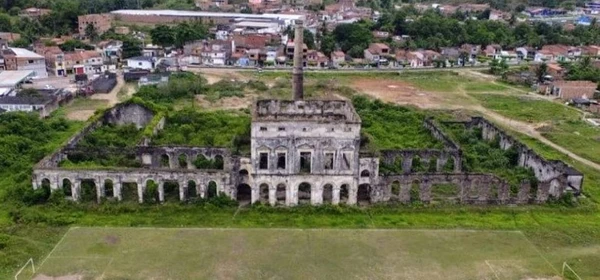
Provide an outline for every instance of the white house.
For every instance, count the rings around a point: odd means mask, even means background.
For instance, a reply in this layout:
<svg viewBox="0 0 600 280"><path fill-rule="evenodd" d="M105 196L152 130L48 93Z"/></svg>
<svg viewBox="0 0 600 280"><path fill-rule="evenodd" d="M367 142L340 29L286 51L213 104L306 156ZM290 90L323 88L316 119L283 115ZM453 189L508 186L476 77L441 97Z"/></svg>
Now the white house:
<svg viewBox="0 0 600 280"><path fill-rule="evenodd" d="M156 59L152 57L144 56L137 56L139 57L135 57L129 58L127 60L127 66L128 68L137 69L152 70L155 68L156 64Z"/></svg>

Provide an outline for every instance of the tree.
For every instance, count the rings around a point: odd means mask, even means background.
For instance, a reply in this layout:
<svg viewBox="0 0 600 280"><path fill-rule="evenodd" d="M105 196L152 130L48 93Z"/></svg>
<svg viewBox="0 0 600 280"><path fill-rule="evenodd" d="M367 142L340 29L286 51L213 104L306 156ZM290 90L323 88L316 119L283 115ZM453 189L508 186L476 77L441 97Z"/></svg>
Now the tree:
<svg viewBox="0 0 600 280"><path fill-rule="evenodd" d="M197 40L204 39L208 37L208 28L199 21L196 21L191 23L187 22L183 22L178 24L175 28L175 40L174 42L176 46L180 48L184 46L186 43L191 42Z"/></svg>
<svg viewBox="0 0 600 280"><path fill-rule="evenodd" d="M133 57L141 55L141 52L142 48L141 49L142 42L134 38L127 36L128 37L124 37L120 40L123 42L122 51L122 56L124 59Z"/></svg>
<svg viewBox="0 0 600 280"><path fill-rule="evenodd" d="M360 56L357 57L362 57L362 53L364 49L368 48L368 47L372 40L372 34L370 30L363 25L359 23L354 23L350 24L341 24L336 27L333 32L334 37L336 41L344 52L348 52L352 49L352 53L356 55L358 53L357 49L360 49Z"/></svg>
<svg viewBox="0 0 600 280"><path fill-rule="evenodd" d="M543 63L539 65L536 69L536 75L537 81L541 83L542 82L544 81L544 77L546 76L548 72L546 71L548 70L547 65L544 61Z"/></svg>
<svg viewBox="0 0 600 280"><path fill-rule="evenodd" d="M306 44L308 49L315 49L315 43L314 34L310 31L304 28L303 33L303 43ZM295 32L293 28L289 27L287 28L285 32L288 36L289 39L292 40L295 38Z"/></svg>
<svg viewBox="0 0 600 280"><path fill-rule="evenodd" d="M166 47L171 46L175 44L175 31L171 27L164 25L158 25L150 31L150 35L153 43L161 46Z"/></svg>
<svg viewBox="0 0 600 280"><path fill-rule="evenodd" d="M76 49L94 50L93 49L95 48L93 46L86 44L79 40L78 40L70 39L72 40L67 40L66 42L59 46L61 50L66 52L73 51Z"/></svg>
<svg viewBox="0 0 600 280"><path fill-rule="evenodd" d="M495 59L490 62L490 73L496 75L503 75L507 72L509 67L506 61L506 59L502 58L501 60Z"/></svg>
<svg viewBox="0 0 600 280"><path fill-rule="evenodd" d="M9 15L2 13L0 13L0 32L9 32L13 31L12 26L13 26L11 18Z"/></svg>
<svg viewBox="0 0 600 280"><path fill-rule="evenodd" d="M19 39L13 41L10 45L13 47L22 48L26 48L30 46L30 42L27 40L23 38L19 38Z"/></svg>
<svg viewBox="0 0 600 280"><path fill-rule="evenodd" d="M98 39L99 35L94 24L92 23L91 23L87 25L85 29L85 35L93 42L94 42Z"/></svg>
<svg viewBox="0 0 600 280"><path fill-rule="evenodd" d="M331 53L335 50L335 40L332 35L326 35L322 38L321 43L320 51L329 57Z"/></svg>

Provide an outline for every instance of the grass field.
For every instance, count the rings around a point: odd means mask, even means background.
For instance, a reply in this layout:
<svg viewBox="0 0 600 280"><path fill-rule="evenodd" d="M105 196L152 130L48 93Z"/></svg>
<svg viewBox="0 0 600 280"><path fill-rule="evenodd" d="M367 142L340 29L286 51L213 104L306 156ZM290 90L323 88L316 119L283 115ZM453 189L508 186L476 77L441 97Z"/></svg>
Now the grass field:
<svg viewBox="0 0 600 280"><path fill-rule="evenodd" d="M558 268L553 268L520 231L422 230L339 230L258 229L129 228L71 228L37 270L37 275L53 276L76 275L89 279L314 279L515 279L551 277L559 274Z"/></svg>
<svg viewBox="0 0 600 280"><path fill-rule="evenodd" d="M481 102L481 105L509 118L532 123L563 120L574 120L579 118L580 114L577 110L551 101L537 99L532 97L524 96L512 96L493 94L469 94Z"/></svg>
<svg viewBox="0 0 600 280"><path fill-rule="evenodd" d="M568 148L569 150L597 163L600 163L600 129L582 120L563 121L555 123L547 128L541 129L542 134L547 138L555 143Z"/></svg>

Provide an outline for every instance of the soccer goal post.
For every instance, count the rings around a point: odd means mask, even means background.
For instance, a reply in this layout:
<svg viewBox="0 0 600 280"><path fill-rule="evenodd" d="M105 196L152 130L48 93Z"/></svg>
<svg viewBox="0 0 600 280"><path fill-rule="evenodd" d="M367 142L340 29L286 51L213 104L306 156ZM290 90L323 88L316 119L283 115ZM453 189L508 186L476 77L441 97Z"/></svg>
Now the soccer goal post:
<svg viewBox="0 0 600 280"><path fill-rule="evenodd" d="M31 275L28 276L27 279L31 279L35 273L35 267L33 259L34 258L30 258L19 270L15 275L15 280L19 280L19 278L18 278L23 271L30 265L31 269Z"/></svg>
<svg viewBox="0 0 600 280"><path fill-rule="evenodd" d="M563 262L562 271L562 277L566 279L573 279L582 280L582 278L566 263L568 262Z"/></svg>

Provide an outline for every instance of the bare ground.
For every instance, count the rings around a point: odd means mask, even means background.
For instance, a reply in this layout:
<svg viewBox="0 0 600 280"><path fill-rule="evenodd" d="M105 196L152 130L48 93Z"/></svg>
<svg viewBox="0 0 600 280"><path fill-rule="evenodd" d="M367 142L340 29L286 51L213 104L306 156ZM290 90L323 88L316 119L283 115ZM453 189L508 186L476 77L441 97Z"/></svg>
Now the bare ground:
<svg viewBox="0 0 600 280"><path fill-rule="evenodd" d="M123 98L127 99L133 95L135 88L131 86L126 87L126 97L119 97L119 93L125 85L122 75L117 75L117 84L110 93L106 94L95 94L89 97L90 99L95 100L106 101L106 106L111 107L115 105L120 102L119 98L123 99ZM96 110L102 107L97 107L95 108L84 108L72 110L67 113L66 118L72 120L81 121L85 121L89 119L94 114Z"/></svg>

